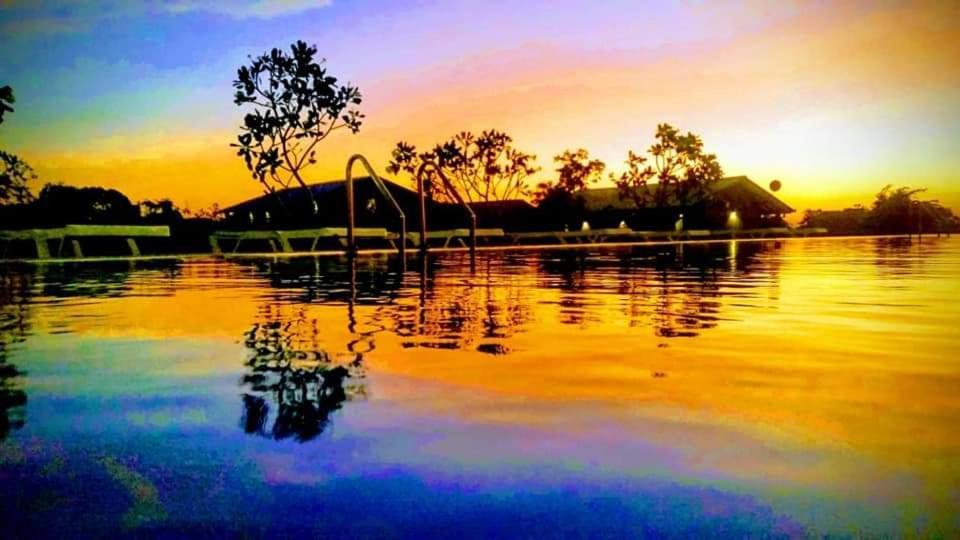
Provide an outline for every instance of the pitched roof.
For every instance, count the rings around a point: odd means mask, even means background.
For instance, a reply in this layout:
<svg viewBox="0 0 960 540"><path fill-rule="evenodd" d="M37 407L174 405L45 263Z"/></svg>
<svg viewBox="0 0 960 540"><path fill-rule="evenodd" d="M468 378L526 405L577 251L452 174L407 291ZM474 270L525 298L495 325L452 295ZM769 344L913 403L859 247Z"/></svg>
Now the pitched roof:
<svg viewBox="0 0 960 540"><path fill-rule="evenodd" d="M345 185L345 179L340 179L311 184L308 186L316 199L327 193L342 189ZM258 205L273 195L265 194L232 205L221 210L224 213ZM298 198L303 196L303 188L299 186L295 186L276 191L275 195L285 202ZM414 190L381 176L380 178L391 192L406 191L416 194ZM372 181L372 177L367 176L353 178L355 185Z"/></svg>
<svg viewBox="0 0 960 540"><path fill-rule="evenodd" d="M521 199L509 199L505 200L479 201L467 203L476 210L503 210L512 211L532 209L533 205L528 201Z"/></svg>
<svg viewBox="0 0 960 540"><path fill-rule="evenodd" d="M706 186L710 196L728 203L733 207L759 206L764 213L777 214L791 213L795 210L745 176L726 177ZM586 189L580 193L584 200L586 209L590 211L598 211L606 209L630 210L635 208L635 202L629 198L621 198L619 189L615 187ZM676 194L676 190L671 187L665 192L666 206L677 207L682 204ZM647 185L647 208L656 207L654 195L660 187L658 184Z"/></svg>

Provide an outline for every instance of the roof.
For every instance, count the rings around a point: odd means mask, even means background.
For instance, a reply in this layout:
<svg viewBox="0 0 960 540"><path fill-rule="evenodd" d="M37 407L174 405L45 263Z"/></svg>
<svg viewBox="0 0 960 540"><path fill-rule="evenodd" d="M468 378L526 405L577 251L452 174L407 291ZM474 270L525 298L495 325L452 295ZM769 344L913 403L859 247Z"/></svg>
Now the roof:
<svg viewBox="0 0 960 540"><path fill-rule="evenodd" d="M318 198L324 194L340 190L345 186L345 180L341 179L311 184L308 186L314 197ZM222 214L261 204L264 200L274 195L264 194L235 204L221 210ZM276 191L275 195L286 202L303 196L303 188L298 185ZM414 190L381 176L381 179L391 193L399 191L408 191L415 194ZM370 182L373 177L367 176L353 178L354 185Z"/></svg>
<svg viewBox="0 0 960 540"><path fill-rule="evenodd" d="M481 201L472 202L468 203L470 207L476 210L502 210L507 211L528 210L534 208L530 202L522 199L509 199L505 200Z"/></svg>
<svg viewBox="0 0 960 540"><path fill-rule="evenodd" d="M733 207L758 206L765 214L782 214L791 213L795 210L745 176L727 177L707 185L707 190L711 196L728 203ZM635 208L635 202L629 198L622 198L617 187L587 189L579 194L584 198L586 210L597 211L608 209L630 210ZM681 203L674 189L669 189L666 194L666 206L671 207L679 207ZM646 207L655 207L654 194L661 187L657 184L647 185L649 203Z"/></svg>
<svg viewBox="0 0 960 540"><path fill-rule="evenodd" d="M763 214L787 214L796 211L772 194L745 176L735 176L724 178L708 185L707 189L713 197L727 203L733 208L759 208ZM635 209L634 200L621 198L618 188L614 187L587 189L579 194L584 199L586 211L600 211L608 209L631 210ZM528 201L517 199L500 201L486 201L468 203L477 211L496 212L520 212L535 208ZM344 189L345 180L336 180L309 185L315 198L319 199L324 194ZM262 195L222 209L223 214L262 204L271 195ZM380 177L394 196L404 192L409 196L416 197L416 191L386 178ZM303 196L303 189L297 186L277 191L276 195L286 202ZM678 207L682 204L671 188L666 195L667 207ZM660 186L654 183L647 187L649 194L647 207L655 207L653 195ZM367 183L373 179L369 176L354 178L355 185Z"/></svg>

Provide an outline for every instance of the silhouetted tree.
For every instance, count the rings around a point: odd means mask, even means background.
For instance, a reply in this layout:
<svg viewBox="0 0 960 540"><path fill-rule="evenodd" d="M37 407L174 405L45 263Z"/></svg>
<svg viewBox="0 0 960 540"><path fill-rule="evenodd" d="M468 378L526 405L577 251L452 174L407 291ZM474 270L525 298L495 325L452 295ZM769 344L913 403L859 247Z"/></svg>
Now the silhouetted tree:
<svg viewBox="0 0 960 540"><path fill-rule="evenodd" d="M392 175L402 171L413 175L424 161L435 161L464 199L470 202L483 202L519 198L528 195L527 178L539 170L533 163L537 156L528 154L514 148L512 138L502 131L487 130L478 135L468 132L461 132L447 141L437 145L431 151L418 153L414 145L401 141L395 147L387 169ZM439 195L441 191L432 186L432 192Z"/></svg>
<svg viewBox="0 0 960 540"><path fill-rule="evenodd" d="M144 200L139 203L141 217L147 222L165 224L171 224L183 220L183 214L170 199L159 199L157 200Z"/></svg>
<svg viewBox="0 0 960 540"><path fill-rule="evenodd" d="M944 207L937 201L923 201L916 199L917 195L926 191L926 189L912 189L908 187L895 188L888 184L878 194L864 222L867 232L891 234L899 233L952 231L958 227L958 220L951 210Z"/></svg>
<svg viewBox="0 0 960 540"><path fill-rule="evenodd" d="M646 157L629 150L626 162L627 168L618 178L611 173L611 178L617 186L620 198L632 200L637 208L643 208L653 201L658 207L663 205L666 193L666 189L657 189L652 197L649 187L650 181L656 174Z"/></svg>
<svg viewBox="0 0 960 540"><path fill-rule="evenodd" d="M290 47L289 53L277 48L250 60L250 64L239 68L233 86L235 90L234 103L239 106L252 105L253 111L246 114L235 147L254 177L270 194L295 182L307 191L314 213L316 209L313 197L302 176L302 171L316 160L316 145L337 129L348 128L355 134L360 128L363 116L356 107L362 102L358 87L339 84L337 78L329 75L323 65L325 60L316 60L317 47L298 41Z"/></svg>
<svg viewBox="0 0 960 540"><path fill-rule="evenodd" d="M599 180L606 165L601 160L590 159L588 151L584 149L573 151L566 151L554 157L554 161L559 165L557 181L551 182L540 182L533 197L541 214L541 218L548 226L553 227L578 223L585 217L584 200L578 193L586 189L588 185Z"/></svg>
<svg viewBox="0 0 960 540"><path fill-rule="evenodd" d="M424 152L417 152L415 145L399 141L391 153L391 160L387 166L387 171L391 174L397 174L404 172L410 175L413 187L416 186L416 173L424 162L432 161L436 162L437 158L436 151ZM424 191L429 198L449 202L450 198L443 187L438 184L434 171L431 167L425 171Z"/></svg>
<svg viewBox="0 0 960 540"><path fill-rule="evenodd" d="M31 166L15 155L0 149L0 204L25 204L34 199L27 185L28 181L36 179L37 176Z"/></svg>
<svg viewBox="0 0 960 540"><path fill-rule="evenodd" d="M0 150L0 205L7 204L23 204L32 201L32 195L27 186L27 182L36 178L36 174L28 164L12 153ZM11 86L2 86L0 90L0 124L3 123L5 113L14 112L12 104L16 101Z"/></svg>
<svg viewBox="0 0 960 540"><path fill-rule="evenodd" d="M12 105L15 101L15 99L12 88L8 85L6 86L0 87L0 124L3 124L4 116L7 112L14 112Z"/></svg>
<svg viewBox="0 0 960 540"><path fill-rule="evenodd" d="M182 212L184 216L198 219L217 220L221 218L221 210L218 203L212 203L210 206L198 209L193 211L186 207Z"/></svg>
<svg viewBox="0 0 960 540"><path fill-rule="evenodd" d="M60 184L47 184L42 188L34 205L38 213L48 219L63 223L124 224L136 223L140 221L140 213L138 207L130 202L128 198L117 190L98 187L77 187Z"/></svg>
<svg viewBox="0 0 960 540"><path fill-rule="evenodd" d="M803 228L826 228L829 232L837 234L860 234L865 231L864 227L869 211L860 205L838 211L826 211L818 209L814 210L810 209L806 210L799 225Z"/></svg>
<svg viewBox="0 0 960 540"><path fill-rule="evenodd" d="M956 216L953 211L934 200L920 200L916 197L927 189L895 188L891 185L886 185L876 196L870 208L858 205L839 211L807 210L800 224L801 227L823 227L836 234L898 234L922 232L940 233L960 231L960 217Z"/></svg>
<svg viewBox="0 0 960 540"><path fill-rule="evenodd" d="M599 180L606 166L603 162L597 159L590 159L588 151L582 148L575 151L566 150L561 154L554 157L554 161L561 166L556 170L559 176L554 183L542 182L537 186L537 190L534 195L534 201L539 203L552 196L562 194L571 195L586 189L588 184L593 183Z"/></svg>
<svg viewBox="0 0 960 540"><path fill-rule="evenodd" d="M681 208L705 195L707 186L723 177L723 172L715 155L705 153L702 140L699 136L689 132L685 135L669 124L659 124L655 136L657 141L647 150L653 160L629 150L626 162L627 170L618 177L611 174L612 179L618 188L621 198L633 200L638 208L653 204L657 206L664 206L670 197L674 197ZM653 178L657 181L654 188L650 189L650 182Z"/></svg>

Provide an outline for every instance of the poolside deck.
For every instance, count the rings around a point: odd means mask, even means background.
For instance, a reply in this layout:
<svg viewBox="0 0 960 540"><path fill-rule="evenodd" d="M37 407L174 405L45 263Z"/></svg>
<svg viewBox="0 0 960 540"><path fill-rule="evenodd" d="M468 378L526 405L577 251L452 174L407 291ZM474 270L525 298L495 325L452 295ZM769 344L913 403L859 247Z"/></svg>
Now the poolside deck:
<svg viewBox="0 0 960 540"><path fill-rule="evenodd" d="M238 253L240 247L244 242L257 241L266 241L272 252L285 253L290 253L295 251L291 241L298 240L310 240L310 246L308 251L316 251L320 241L324 239L333 240L343 247L347 247L347 229L339 227L326 227L314 229L279 230L215 231L208 239L213 253L219 255L224 254L223 243L227 243L230 248L229 253ZM391 233L386 228L357 228L353 230L357 240L379 240L387 242L390 246L396 249L395 241L400 237L395 233Z"/></svg>
<svg viewBox="0 0 960 540"><path fill-rule="evenodd" d="M489 248L555 245L637 244L739 239L785 238L814 236L826 234L827 229L798 229L780 228L736 230L638 231L627 228L610 228L574 231L508 232L498 228L476 229L476 237ZM279 230L219 231L210 236L210 245L214 254L227 256L248 253L240 250L242 244L257 241L271 253L283 254L323 252L347 248L347 232L345 228L328 227L315 229ZM360 251L381 252L385 250L398 250L399 235L384 228L356 228L355 234L358 241L363 241L368 245ZM470 230L465 228L428 231L425 238L432 249L469 249ZM420 232L407 232L405 239L408 246L417 247L421 245ZM329 242L321 250L319 244L324 239L336 241L332 247ZM293 241L300 241L297 247Z"/></svg>
<svg viewBox="0 0 960 540"><path fill-rule="evenodd" d="M37 260L49 259L53 256L62 258L65 245L69 243L71 254L76 258L85 258L80 239L119 237L125 240L130 256L136 257L142 255L137 242L137 238L159 237L170 238L170 230L168 226L138 225L67 225L63 227L35 229L9 230L0 230L0 240L2 247L0 258L4 257L11 244L15 242L29 242L33 244ZM51 250L51 241L56 242L55 249Z"/></svg>
<svg viewBox="0 0 960 540"><path fill-rule="evenodd" d="M778 228L736 230L638 231L622 227L618 228L592 229L577 231L559 231L508 233L506 236L516 245L547 242L561 244L590 244L634 242L638 243L658 241L676 242L683 241L715 239L754 239L784 237L802 237L827 234L827 229L800 229Z"/></svg>

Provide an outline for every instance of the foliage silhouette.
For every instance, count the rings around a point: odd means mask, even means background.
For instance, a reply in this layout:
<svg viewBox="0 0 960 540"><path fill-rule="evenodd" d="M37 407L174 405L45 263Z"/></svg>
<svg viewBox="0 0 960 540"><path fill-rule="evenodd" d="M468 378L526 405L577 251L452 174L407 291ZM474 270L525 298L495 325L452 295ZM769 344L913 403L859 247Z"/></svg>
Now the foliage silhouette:
<svg viewBox="0 0 960 540"><path fill-rule="evenodd" d="M554 161L561 166L557 169L558 177L554 183L543 182L538 185L534 197L534 201L539 204L552 196L572 195L586 189L588 185L599 180L606 166L603 162L597 159L590 159L588 151L582 148L575 151L566 150L561 154L554 157Z"/></svg>
<svg viewBox="0 0 960 540"><path fill-rule="evenodd" d="M9 112L10 113L14 112L13 103L15 103L15 98L12 87L8 85L0 87L0 124L2 124L4 120L4 115Z"/></svg>
<svg viewBox="0 0 960 540"><path fill-rule="evenodd" d="M611 180L617 185L621 199L631 199L639 209L652 204L658 207L665 206L669 198L673 197L684 207L705 195L707 185L723 178L723 171L715 155L705 153L702 139L691 132L682 135L678 129L668 124L658 124L655 136L656 142L647 150L652 160L630 150L626 162L627 170L619 176L610 175ZM649 182L655 179L654 189Z"/></svg>
<svg viewBox="0 0 960 540"><path fill-rule="evenodd" d="M926 189L912 189L908 187L895 188L891 185L887 185L877 194L870 211L865 218L864 225L868 231L881 234L928 231L932 232L956 230L960 221L952 212L935 201L923 201L916 199L917 195L926 191Z"/></svg>
<svg viewBox="0 0 960 540"><path fill-rule="evenodd" d="M325 60L316 60L317 48L299 40L291 46L289 52L276 48L255 58L250 57L250 64L240 67L233 85L235 89L234 102L237 106L253 106L253 111L246 114L234 147L256 180L262 184L268 193L275 193L278 188L288 188L296 181L308 194L310 202L314 203L313 196L303 178L303 170L316 162L316 146L335 130L348 127L355 134L361 126L363 116L356 107L362 102L358 87L339 84L337 78L329 75L324 65ZM310 212L316 213L315 204Z"/></svg>
<svg viewBox="0 0 960 540"><path fill-rule="evenodd" d="M486 202L521 198L529 194L527 179L540 169L534 165L537 156L520 151L514 147L512 137L503 132L494 129L484 131L479 135L466 131L457 134L447 141L436 145L431 151L418 153L414 145L401 141L394 148L387 170L392 174L403 172L414 175L424 161L435 161L443 170L462 197L469 202ZM432 177L428 193L440 200L446 200L442 190L437 189Z"/></svg>
<svg viewBox="0 0 960 540"><path fill-rule="evenodd" d="M926 232L931 233L948 233L960 231L960 218L937 201L929 201L920 200L916 197L927 190L904 187L895 188L891 185L886 185L876 196L870 208L865 208L859 205L839 211L807 210L800 224L803 227L823 227L836 234L897 234Z"/></svg>
<svg viewBox="0 0 960 540"><path fill-rule="evenodd" d="M606 166L603 162L597 159L590 159L588 151L582 148L575 151L567 150L553 158L559 166L557 180L552 183L546 182L539 183L533 198L540 211L541 218L548 226L553 227L576 225L585 218L584 199L577 195L591 184L599 180Z"/></svg>
<svg viewBox="0 0 960 540"><path fill-rule="evenodd" d="M31 166L15 155L0 149L0 204L25 204L32 201L33 197L27 185L28 181L38 178Z"/></svg>
<svg viewBox="0 0 960 540"><path fill-rule="evenodd" d="M37 178L33 168L17 156L4 150L0 150L0 205L13 204L26 204L32 200L32 195L27 185L28 182ZM2 86L0 90L0 124L3 123L5 113L10 113L14 112L12 105L15 101L14 93L10 86Z"/></svg>
<svg viewBox="0 0 960 540"><path fill-rule="evenodd" d="M98 187L77 187L60 184L45 184L34 204L37 213L42 216L47 216L63 223L124 224L131 224L140 222L140 210L127 197L117 190Z"/></svg>
<svg viewBox="0 0 960 540"><path fill-rule="evenodd" d="M144 200L139 203L141 217L143 221L148 223L171 224L177 223L183 220L183 212L169 199L159 199L157 200Z"/></svg>

